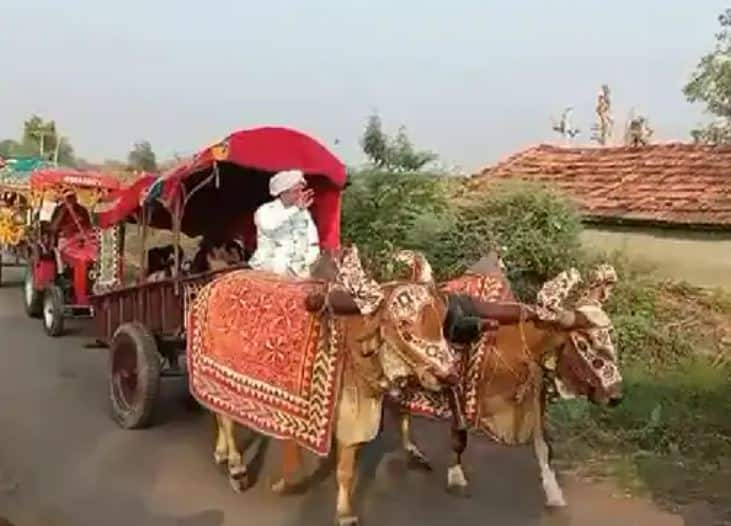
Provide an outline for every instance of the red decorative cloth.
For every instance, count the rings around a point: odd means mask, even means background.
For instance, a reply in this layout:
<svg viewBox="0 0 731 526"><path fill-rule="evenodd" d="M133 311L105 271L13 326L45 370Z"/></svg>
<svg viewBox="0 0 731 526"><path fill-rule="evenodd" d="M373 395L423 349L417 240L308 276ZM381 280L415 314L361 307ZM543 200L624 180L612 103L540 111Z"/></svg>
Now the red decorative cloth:
<svg viewBox="0 0 731 526"><path fill-rule="evenodd" d="M212 411L226 415L241 424L272 437L293 440L318 455L324 456L329 453L342 367L343 347L337 322L329 322L325 327L317 316L305 311L305 297L315 289L325 287L320 282L292 281L273 274L244 270L227 274L203 288L190 309L188 324L188 366L191 392L200 403Z"/></svg>
<svg viewBox="0 0 731 526"><path fill-rule="evenodd" d="M495 330L489 330L484 333L479 343L471 346L462 356L462 380L461 389L463 396L464 410L467 421L470 426L477 426L477 421L479 402L479 387L482 377L486 355L495 350ZM485 301L512 301L514 297L506 279L499 271L483 275L469 273L441 285L441 290L446 293L465 294L477 297ZM401 403L407 410L416 415L434 418L451 418L451 413L448 403L443 393L436 393L425 390L416 390L410 398Z"/></svg>

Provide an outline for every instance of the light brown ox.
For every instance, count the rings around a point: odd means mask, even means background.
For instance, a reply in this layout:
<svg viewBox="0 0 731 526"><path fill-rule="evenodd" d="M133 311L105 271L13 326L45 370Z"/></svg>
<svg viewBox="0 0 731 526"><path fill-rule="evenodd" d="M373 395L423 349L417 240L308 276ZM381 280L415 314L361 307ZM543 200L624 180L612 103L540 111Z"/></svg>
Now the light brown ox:
<svg viewBox="0 0 731 526"><path fill-rule="evenodd" d="M414 381L427 390L437 391L456 382L456 355L441 334L447 308L442 295L438 293L431 276L417 276L415 281L389 283L377 287L383 298L372 312L362 313L362 309L352 298L362 291L353 290L353 276L342 276L347 265L341 265L336 283L347 283L346 287L331 289L326 297L314 295L308 298L307 310L323 310L325 314L339 317L342 322L347 351L334 435L337 453L337 492L336 521L341 526L358 524L351 501L357 453L361 446L374 438L380 429L381 409L384 395L397 386ZM217 413L218 430L214 455L215 463L226 464L231 485L237 490L245 489L249 482L247 467L234 438L234 421ZM283 449L283 478L272 486L277 491L283 491L293 484L292 478L299 463L298 447L292 442L285 442ZM416 309L408 319L394 317L393 308L403 307L407 295ZM336 271L333 265L321 262L318 276L332 277ZM344 259L357 260L357 252L354 248ZM357 272L361 272L359 262L355 261ZM410 336L404 339L404 331Z"/></svg>
<svg viewBox="0 0 731 526"><path fill-rule="evenodd" d="M485 360L480 381L478 427L498 441L507 444L523 444L532 439L548 507L566 506L563 494L550 463L550 450L545 436L546 380L555 381L561 395L586 396L593 404L614 405L621 400L621 377L611 335L611 322L602 307L617 279L614 270L608 266L600 266L573 309L564 311L561 305L580 279L578 272L572 270L547 283L538 295L536 308L514 304L520 314L515 324L505 306L476 301L474 315L484 318L504 318L495 335L494 348ZM468 483L461 464L461 457L467 445L467 429L456 421L452 425L454 460L447 474L448 490L461 494L467 494ZM429 468L428 460L416 445L411 435L410 416L401 412L401 429L403 447L415 463ZM489 259L484 259L471 271L482 274L494 274L499 271L495 265L485 264Z"/></svg>

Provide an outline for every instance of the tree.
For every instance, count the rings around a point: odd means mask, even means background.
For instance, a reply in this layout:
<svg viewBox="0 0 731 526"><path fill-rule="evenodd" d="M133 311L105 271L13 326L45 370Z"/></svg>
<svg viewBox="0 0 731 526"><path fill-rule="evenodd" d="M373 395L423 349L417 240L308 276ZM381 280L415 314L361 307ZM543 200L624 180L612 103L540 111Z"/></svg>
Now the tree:
<svg viewBox="0 0 731 526"><path fill-rule="evenodd" d="M401 126L395 138L390 138L382 129L382 124L380 118L377 114L373 114L368 119L361 141L362 149L372 164L378 168L391 171L410 172L419 171L439 157L433 153L428 151L416 151L408 137L405 126Z"/></svg>
<svg viewBox="0 0 731 526"><path fill-rule="evenodd" d="M0 141L0 156L5 157L13 157L21 155L22 148L21 144L14 140L11 139L8 139Z"/></svg>
<svg viewBox="0 0 731 526"><path fill-rule="evenodd" d="M41 157L46 160L56 162L61 165L72 166L76 165L73 149L67 139L59 135L54 121L44 121L39 115L33 115L24 122L22 138L19 142L13 139L0 140L0 155L14 157Z"/></svg>
<svg viewBox="0 0 731 526"><path fill-rule="evenodd" d="M149 142L147 141L140 141L135 144L128 157L128 165L135 170L150 172L157 171L157 167L156 156Z"/></svg>
<svg viewBox="0 0 731 526"><path fill-rule="evenodd" d="M24 124L23 135L21 143L21 150L17 155L38 155L48 160L57 162L58 164L71 166L75 165L73 149L69 142L58 134L56 124L54 120L44 121L39 115L32 115Z"/></svg>
<svg viewBox="0 0 731 526"><path fill-rule="evenodd" d="M731 7L718 17L721 27L721 31L715 35L715 47L713 51L702 57L690 81L684 88L684 93L690 103L700 102L705 103L706 111L716 116L717 120L708 126L694 130L691 134L696 141L714 144L731 142Z"/></svg>
<svg viewBox="0 0 731 526"><path fill-rule="evenodd" d="M395 168L407 171L419 171L428 164L436 160L438 156L432 152L415 150L410 140L407 135L406 128L401 126L396 137L393 141L390 147L390 158Z"/></svg>
<svg viewBox="0 0 731 526"><path fill-rule="evenodd" d="M371 162L377 167L382 168L388 165L388 136L383 132L380 118L377 114L373 114L368 119L364 133L361 142L362 149Z"/></svg>

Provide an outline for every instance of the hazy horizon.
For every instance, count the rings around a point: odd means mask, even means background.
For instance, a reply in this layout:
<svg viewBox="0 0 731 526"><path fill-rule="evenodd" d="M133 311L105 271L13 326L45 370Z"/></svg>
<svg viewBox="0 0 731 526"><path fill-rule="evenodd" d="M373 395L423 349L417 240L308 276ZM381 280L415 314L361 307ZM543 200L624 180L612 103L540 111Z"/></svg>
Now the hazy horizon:
<svg viewBox="0 0 731 526"><path fill-rule="evenodd" d="M220 2L215 6L194 8L192 2L127 0L124 4L103 6L90 0L67 0L61 5L51 0L5 0L0 20L0 139L20 137L23 121L34 113L56 121L61 134L69 138L77 156L97 163L109 159L125 160L134 141L149 140L161 161L177 152L188 154L240 128L269 124L295 127L316 136L348 162L361 161L358 140L368 114L377 109L389 133L404 124L417 147L436 151L445 164L458 164L469 170L491 163L519 149L541 142L559 142L549 117L558 118L564 106L574 106L574 123L582 130L577 143L588 143L598 88L605 82L611 87L618 136L631 107L648 116L657 141L689 140L689 129L706 119L700 107L687 104L681 90L701 56L712 48L718 15L726 6L723 1L674 2L617 0L610 6L596 2L524 2L517 6L488 0L456 0L450 5L430 0L400 2L312 0L303 8L291 2Z"/></svg>

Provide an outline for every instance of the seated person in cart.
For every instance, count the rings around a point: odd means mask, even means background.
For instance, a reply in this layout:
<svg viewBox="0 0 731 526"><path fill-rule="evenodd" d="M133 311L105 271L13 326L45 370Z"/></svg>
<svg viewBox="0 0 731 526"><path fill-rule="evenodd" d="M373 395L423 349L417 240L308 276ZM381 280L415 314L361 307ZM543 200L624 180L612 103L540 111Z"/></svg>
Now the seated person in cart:
<svg viewBox="0 0 731 526"><path fill-rule="evenodd" d="M191 264L191 273L198 274L222 269L227 267L229 264L225 242L220 240L215 240L205 236L201 241Z"/></svg>
<svg viewBox="0 0 731 526"><path fill-rule="evenodd" d="M270 193L275 199L259 207L254 216L254 220L257 231L257 249L249 261L251 268L258 270L263 270L295 278L307 278L310 274L310 268L320 255L318 231L308 209L313 204L314 194L307 186L303 173L299 169L276 173L269 182Z"/></svg>
<svg viewBox="0 0 731 526"><path fill-rule="evenodd" d="M78 233L90 229L92 225L90 214L78 201L76 194L72 190L68 190L63 193L62 202L58 203L51 217L49 230L56 246L55 251L57 263L57 270L60 275L63 271L63 265L60 250L65 242Z"/></svg>
<svg viewBox="0 0 731 526"><path fill-rule="evenodd" d="M318 260L320 253L318 231L308 209L313 204L314 192L307 187L304 175L299 169L277 173L270 179L269 190L273 200L259 207L255 213L254 220L257 231L257 248L248 263L252 269L266 271L292 278L306 278L310 276L310 267ZM297 468L301 463L301 453L295 442L288 441L282 445L284 471L283 476L273 487L275 491L284 491L287 480L291 480Z"/></svg>
<svg viewBox="0 0 731 526"><path fill-rule="evenodd" d="M59 203L54 210L50 224L51 231L60 235L60 237L68 237L72 236L81 230L86 230L91 228L91 218L89 213L83 205L79 204L76 194L71 190L67 190L63 195L62 202Z"/></svg>
<svg viewBox="0 0 731 526"><path fill-rule="evenodd" d="M147 276L146 281L151 282L155 282L164 280L173 277L175 274L174 270L176 266L176 250L177 252L177 269L181 270L183 266L184 253L181 247L171 244L163 246L151 248L148 252L147 257Z"/></svg>

